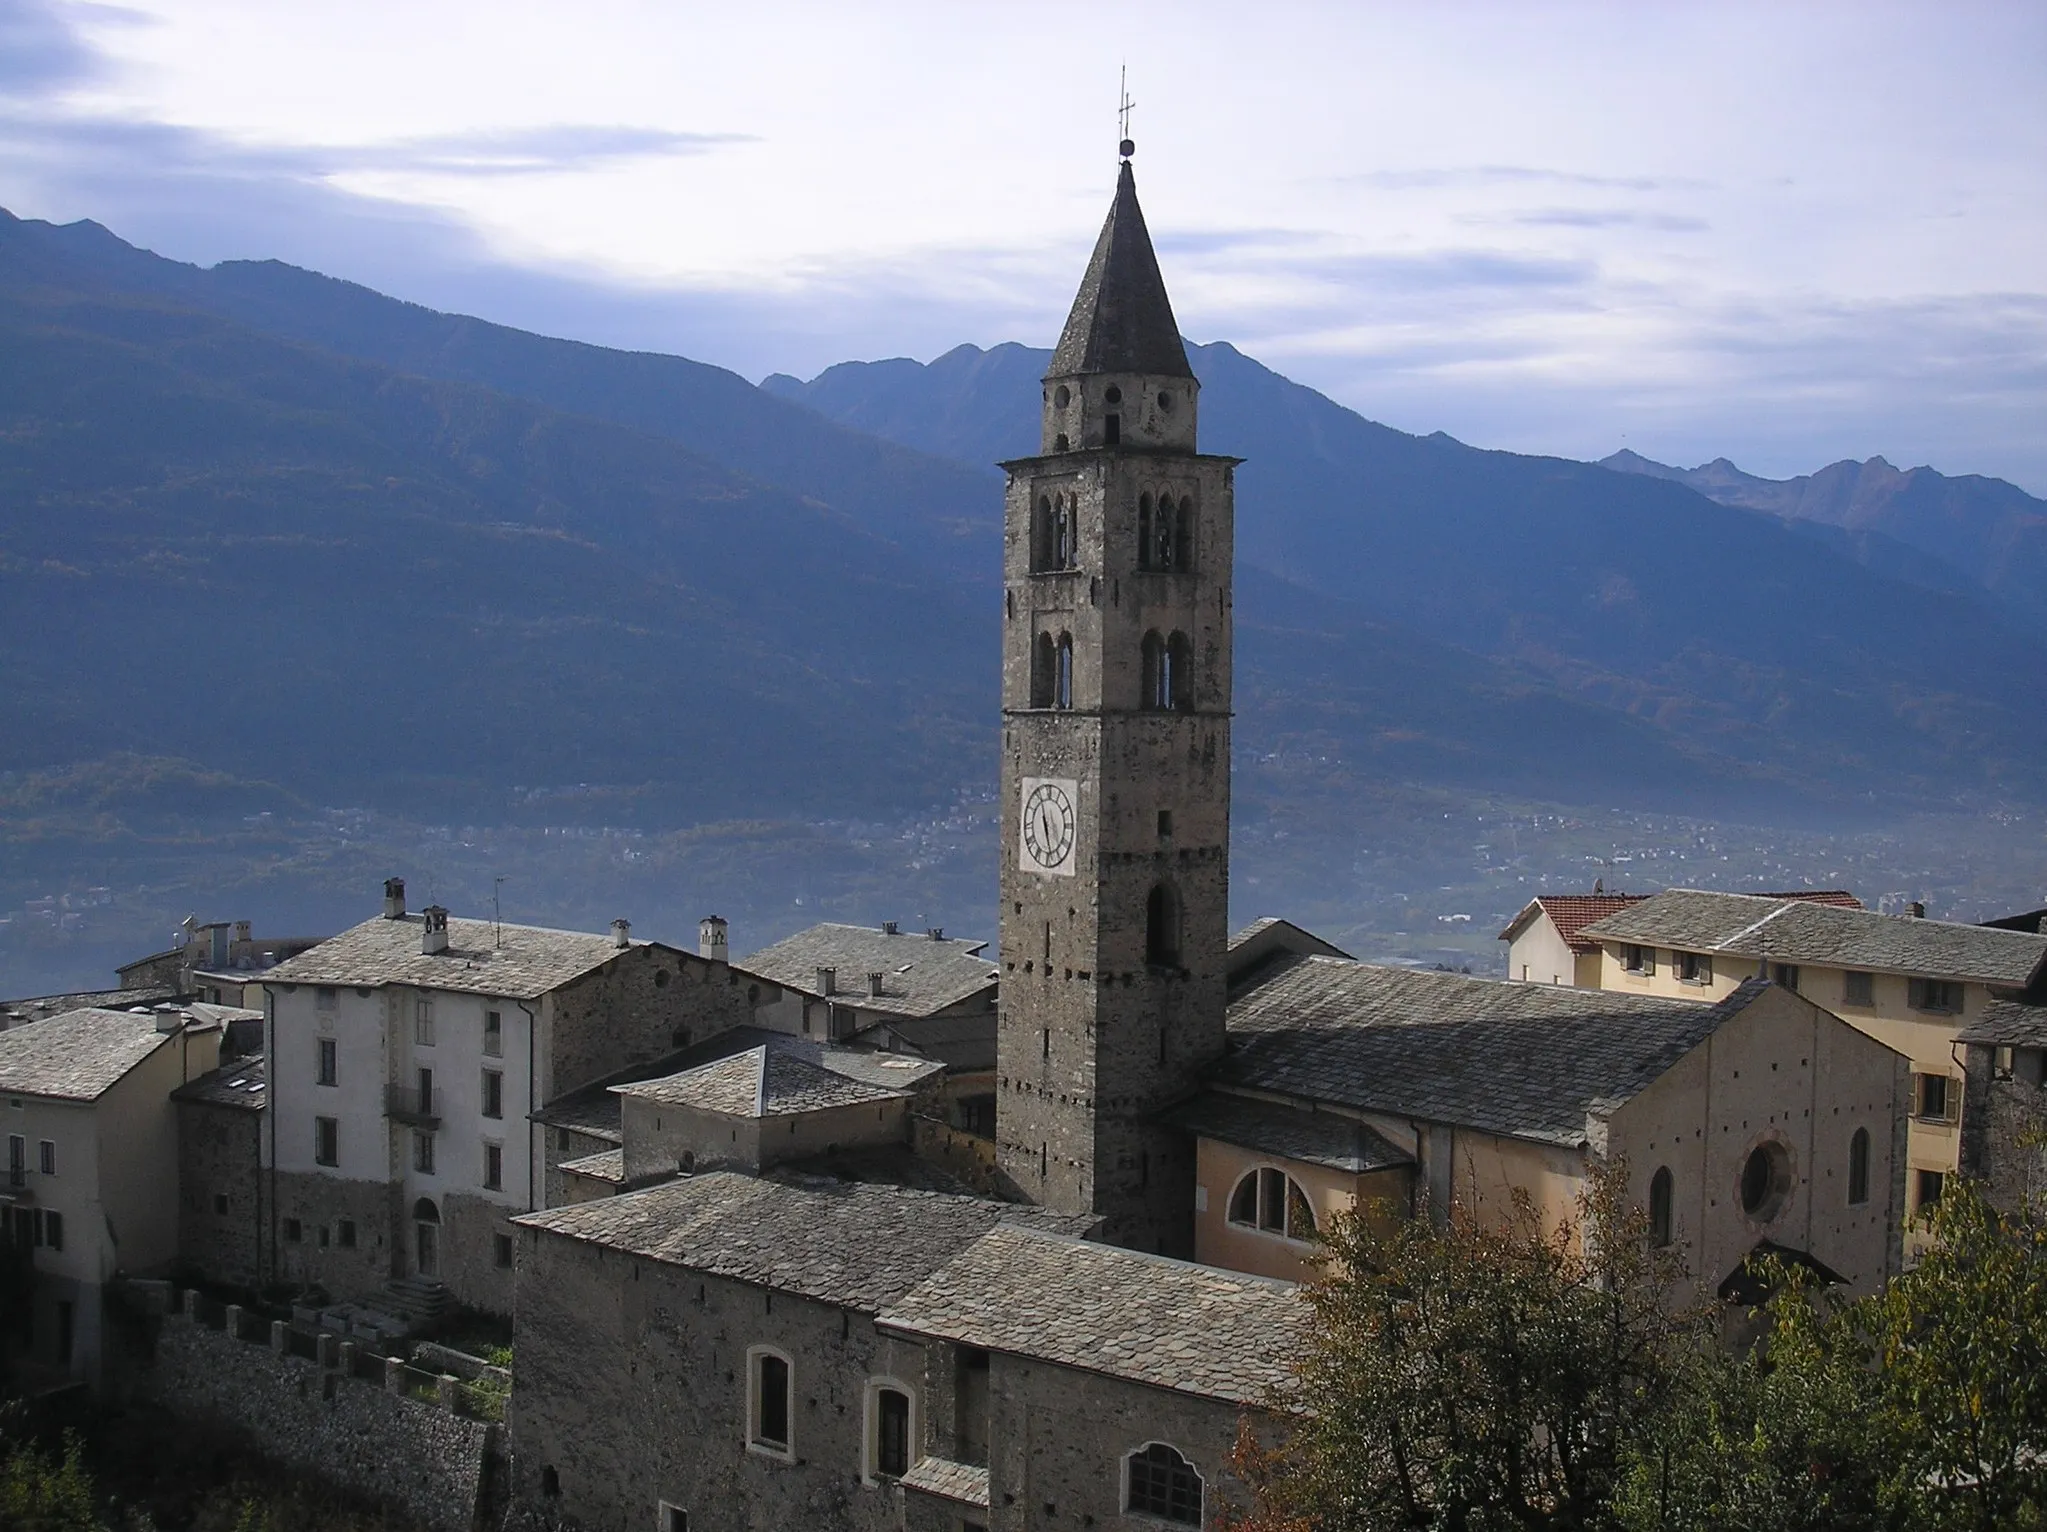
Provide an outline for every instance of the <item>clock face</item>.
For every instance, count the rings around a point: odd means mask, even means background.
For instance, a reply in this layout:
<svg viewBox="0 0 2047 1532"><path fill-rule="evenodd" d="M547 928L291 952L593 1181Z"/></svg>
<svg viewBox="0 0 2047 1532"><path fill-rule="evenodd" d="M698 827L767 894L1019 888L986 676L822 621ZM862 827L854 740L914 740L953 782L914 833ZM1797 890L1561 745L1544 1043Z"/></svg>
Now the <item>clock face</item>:
<svg viewBox="0 0 2047 1532"><path fill-rule="evenodd" d="M1021 835L1022 867L1050 875L1073 876L1077 833L1076 784L1068 779L1024 778L1021 789Z"/></svg>

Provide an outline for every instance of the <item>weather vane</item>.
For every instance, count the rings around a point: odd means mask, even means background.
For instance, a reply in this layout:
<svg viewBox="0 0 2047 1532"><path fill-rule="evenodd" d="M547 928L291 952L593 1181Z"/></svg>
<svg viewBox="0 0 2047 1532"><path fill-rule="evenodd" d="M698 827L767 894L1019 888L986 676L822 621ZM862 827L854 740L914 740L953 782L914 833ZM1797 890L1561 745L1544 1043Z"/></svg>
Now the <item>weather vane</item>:
<svg viewBox="0 0 2047 1532"><path fill-rule="evenodd" d="M1134 153L1134 143L1129 135L1129 119L1135 104L1127 92L1127 65L1119 66L1119 154L1127 161Z"/></svg>

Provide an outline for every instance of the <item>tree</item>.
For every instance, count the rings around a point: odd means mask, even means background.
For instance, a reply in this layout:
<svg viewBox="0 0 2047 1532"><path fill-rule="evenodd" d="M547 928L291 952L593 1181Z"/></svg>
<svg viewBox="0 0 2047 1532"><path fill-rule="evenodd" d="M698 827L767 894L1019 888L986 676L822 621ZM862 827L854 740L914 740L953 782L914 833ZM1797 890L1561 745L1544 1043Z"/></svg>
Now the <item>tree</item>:
<svg viewBox="0 0 2047 1532"><path fill-rule="evenodd" d="M1323 1275L1305 1291L1313 1316L1291 1396L1275 1402L1281 1431L1270 1449L1246 1432L1235 1465L1254 1502L1234 1524L1248 1532L1388 1532L1394 1529L1598 1529L1619 1527L1613 1506L1620 1481L1667 1409L1680 1338L1696 1320L1673 1306L1680 1274L1673 1257L1650 1246L1644 1217L1625 1203L1625 1167L1613 1166L1593 1177L1575 1224L1546 1229L1525 1196L1504 1221L1482 1221L1454 1209L1445 1229L1366 1208L1336 1216L1324 1232Z"/></svg>
<svg viewBox="0 0 2047 1532"><path fill-rule="evenodd" d="M94 1513L95 1486L83 1463L81 1445L75 1436L67 1436L62 1458L46 1455L25 1440L6 1447L0 1459L0 1527L26 1532L104 1532L104 1524Z"/></svg>

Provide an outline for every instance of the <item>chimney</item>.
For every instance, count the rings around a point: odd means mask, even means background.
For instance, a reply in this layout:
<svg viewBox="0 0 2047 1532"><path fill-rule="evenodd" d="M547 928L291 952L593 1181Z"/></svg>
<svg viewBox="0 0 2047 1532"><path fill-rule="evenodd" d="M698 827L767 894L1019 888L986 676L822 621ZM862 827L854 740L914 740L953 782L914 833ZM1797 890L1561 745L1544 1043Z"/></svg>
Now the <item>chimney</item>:
<svg viewBox="0 0 2047 1532"><path fill-rule="evenodd" d="M423 921L421 943L421 952L425 955L434 955L446 952L449 946L448 923L448 912L445 907L430 905L422 911Z"/></svg>
<svg viewBox="0 0 2047 1532"><path fill-rule="evenodd" d="M883 995L883 974L877 970L867 974L868 995L877 999Z"/></svg>
<svg viewBox="0 0 2047 1532"><path fill-rule="evenodd" d="M161 1005L154 1008L153 1013L156 1032L163 1035L174 1035L181 1030L187 1018L184 1012L175 1006Z"/></svg>
<svg viewBox="0 0 2047 1532"><path fill-rule="evenodd" d="M700 920L699 943L699 956L717 962L729 961L728 924L724 918L713 914Z"/></svg>
<svg viewBox="0 0 2047 1532"><path fill-rule="evenodd" d="M611 923L612 944L616 949L627 949L630 945L630 921L624 918L616 918Z"/></svg>
<svg viewBox="0 0 2047 1532"><path fill-rule="evenodd" d="M384 885L384 918L393 920L402 919L406 913L405 884L403 878L386 878Z"/></svg>
<svg viewBox="0 0 2047 1532"><path fill-rule="evenodd" d="M1916 900L1911 902L1908 908L1909 917L1915 919L1924 919L1926 912L1926 905L1921 901Z"/></svg>
<svg viewBox="0 0 2047 1532"><path fill-rule="evenodd" d="M944 941L944 932L942 927L933 926L929 929L927 934L930 940L935 941Z"/></svg>
<svg viewBox="0 0 2047 1532"><path fill-rule="evenodd" d="M237 943L249 943L252 939L252 923L246 919L234 922L233 941Z"/></svg>
<svg viewBox="0 0 2047 1532"><path fill-rule="evenodd" d="M833 967L819 966L816 970L816 990L820 995L829 996L835 992L836 971Z"/></svg>
<svg viewBox="0 0 2047 1532"><path fill-rule="evenodd" d="M885 936L895 936L899 934L898 922L893 920L883 921L881 929Z"/></svg>

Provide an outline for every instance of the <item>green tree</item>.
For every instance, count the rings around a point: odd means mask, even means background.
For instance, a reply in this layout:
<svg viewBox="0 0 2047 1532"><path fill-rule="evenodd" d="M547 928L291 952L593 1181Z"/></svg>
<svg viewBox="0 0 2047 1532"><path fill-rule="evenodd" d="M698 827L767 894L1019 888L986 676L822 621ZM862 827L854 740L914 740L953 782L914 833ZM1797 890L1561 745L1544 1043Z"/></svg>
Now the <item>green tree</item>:
<svg viewBox="0 0 2047 1532"><path fill-rule="evenodd" d="M1234 1525L1259 1532L1489 1532L1493 1529L1599 1529L1619 1527L1613 1503L1621 1479L1668 1407L1680 1339L1696 1320L1672 1307L1680 1273L1671 1257L1650 1247L1643 1217L1625 1204L1625 1169L1613 1166L1591 1182L1574 1225L1547 1229L1524 1197L1505 1221L1482 1221L1455 1211L1444 1229L1368 1207L1329 1220L1322 1276L1305 1292L1313 1314L1293 1396L1279 1401L1278 1446L1264 1448L1246 1433L1236 1466L1254 1497Z"/></svg>
<svg viewBox="0 0 2047 1532"><path fill-rule="evenodd" d="M16 1442L6 1447L4 1457L0 1457L0 1526L15 1532L104 1532L104 1524L94 1513L95 1492L93 1482L83 1463L81 1446L76 1437L67 1436L61 1458L42 1453L30 1442Z"/></svg>

